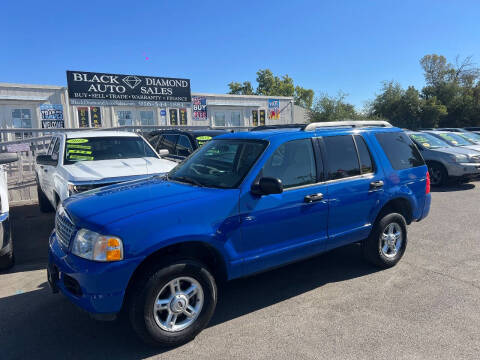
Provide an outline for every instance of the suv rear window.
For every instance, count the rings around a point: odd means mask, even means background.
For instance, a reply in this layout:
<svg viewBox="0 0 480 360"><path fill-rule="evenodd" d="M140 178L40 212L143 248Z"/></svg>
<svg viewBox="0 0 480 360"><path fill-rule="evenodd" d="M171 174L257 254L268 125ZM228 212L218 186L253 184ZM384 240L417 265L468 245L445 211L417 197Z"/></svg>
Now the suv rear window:
<svg viewBox="0 0 480 360"><path fill-rule="evenodd" d="M393 169L398 170L406 169L426 165L416 146L406 134L402 132L390 132L388 133L378 133L375 135L390 162Z"/></svg>

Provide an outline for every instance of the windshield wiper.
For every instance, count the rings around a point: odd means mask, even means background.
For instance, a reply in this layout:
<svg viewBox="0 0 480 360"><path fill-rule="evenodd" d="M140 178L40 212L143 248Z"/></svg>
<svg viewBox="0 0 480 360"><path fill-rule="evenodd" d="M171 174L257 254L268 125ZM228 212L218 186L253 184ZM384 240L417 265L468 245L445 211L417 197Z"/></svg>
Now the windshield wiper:
<svg viewBox="0 0 480 360"><path fill-rule="evenodd" d="M195 179L190 177L184 176L176 176L178 177L170 178L170 180L184 182L199 186L200 187L204 187L204 185Z"/></svg>

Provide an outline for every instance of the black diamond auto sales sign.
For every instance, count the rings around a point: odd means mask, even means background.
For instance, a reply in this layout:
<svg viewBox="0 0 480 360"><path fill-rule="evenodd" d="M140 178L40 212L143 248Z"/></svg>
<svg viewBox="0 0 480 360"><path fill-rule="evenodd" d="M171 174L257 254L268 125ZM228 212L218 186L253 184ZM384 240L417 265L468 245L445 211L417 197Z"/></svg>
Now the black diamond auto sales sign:
<svg viewBox="0 0 480 360"><path fill-rule="evenodd" d="M67 81L70 104L75 105L82 105L105 106L113 105L134 106L185 107L191 102L191 98L190 79L170 78L147 76L115 74L86 72L78 71L67 71Z"/></svg>

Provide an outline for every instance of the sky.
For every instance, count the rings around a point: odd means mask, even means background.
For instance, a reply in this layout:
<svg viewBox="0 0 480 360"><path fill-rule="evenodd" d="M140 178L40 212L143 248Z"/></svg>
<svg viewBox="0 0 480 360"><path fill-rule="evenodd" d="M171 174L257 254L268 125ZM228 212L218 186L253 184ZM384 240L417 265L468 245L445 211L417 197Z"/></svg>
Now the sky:
<svg viewBox="0 0 480 360"><path fill-rule="evenodd" d="M463 57L473 55L474 62L480 63L480 1L416 0L343 0L209 1L166 0L148 1L89 1L30 1L1 1L0 46L0 82L58 85L66 85L66 70L190 78L193 92L227 93L229 82L250 80L255 85L256 71L267 68L277 75L289 74L297 85L313 89L317 95L323 93L335 96L340 90L348 95L346 100L360 109L380 91L383 80L395 80L405 87L412 85L420 89L425 85L419 61L422 56L433 53L441 54L454 63L456 55Z"/></svg>

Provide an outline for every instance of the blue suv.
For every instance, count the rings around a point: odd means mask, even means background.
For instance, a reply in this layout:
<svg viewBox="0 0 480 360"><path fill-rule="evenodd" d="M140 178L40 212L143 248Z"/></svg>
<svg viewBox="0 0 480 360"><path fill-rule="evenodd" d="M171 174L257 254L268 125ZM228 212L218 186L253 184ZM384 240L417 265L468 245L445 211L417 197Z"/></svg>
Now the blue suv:
<svg viewBox="0 0 480 360"><path fill-rule="evenodd" d="M217 283L246 276L306 258L350 243L361 242L366 259L383 269L393 266L403 257L407 244L407 224L426 218L430 207L430 186L427 168L417 148L403 131L384 122L364 121L360 122L314 123L302 128L278 129L227 134L211 140L175 168L166 176L114 185L86 192L67 199L57 211L55 225L49 241L48 280L54 291L59 290L74 303L99 318L110 319L123 310L129 315L133 328L147 342L170 346L182 344L194 338L209 322L217 302Z"/></svg>

